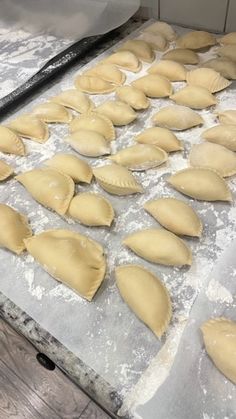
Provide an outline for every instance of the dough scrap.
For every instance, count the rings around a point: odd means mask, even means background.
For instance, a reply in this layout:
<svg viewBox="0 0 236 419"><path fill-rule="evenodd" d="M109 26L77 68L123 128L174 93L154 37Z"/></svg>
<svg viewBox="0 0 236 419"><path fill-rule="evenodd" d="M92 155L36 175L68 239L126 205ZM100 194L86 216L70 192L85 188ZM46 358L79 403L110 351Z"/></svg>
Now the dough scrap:
<svg viewBox="0 0 236 419"><path fill-rule="evenodd" d="M151 228L141 230L129 235L123 240L123 244L129 248L139 256L148 261L151 262L168 266L178 266L191 265L192 261L192 256L190 250L183 240L182 240L174 234L164 229L157 229Z"/></svg>
<svg viewBox="0 0 236 419"><path fill-rule="evenodd" d="M215 171L211 169L207 168L203 168L188 168L177 172L173 175L168 178L168 183L172 185L175 189L183 194L198 200L207 201L232 201L232 196L229 188L227 184L223 178Z"/></svg>
<svg viewBox="0 0 236 419"><path fill-rule="evenodd" d="M47 272L54 278L68 286L90 302L100 286L104 278L106 269L106 262L102 246L97 242L79 233L68 230L57 229L59 230L49 230L25 240L25 244L28 251L42 267Z"/></svg>
<svg viewBox="0 0 236 419"><path fill-rule="evenodd" d="M145 32L149 32L155 34L162 34L168 41L172 41L176 39L177 37L177 35L173 28L168 24L165 22L158 21L150 25L144 29Z"/></svg>
<svg viewBox="0 0 236 419"><path fill-rule="evenodd" d="M81 91L85 93L94 94L104 94L112 92L115 90L116 86L96 76L95 76L80 75L76 77L75 82L75 87Z"/></svg>
<svg viewBox="0 0 236 419"><path fill-rule="evenodd" d="M142 40L134 39L136 40L129 40L122 44L117 51L129 51L131 52L140 60L150 63L155 59L155 55L151 46L146 42Z"/></svg>
<svg viewBox="0 0 236 419"><path fill-rule="evenodd" d="M76 89L71 89L63 91L56 96L49 99L53 102L58 103L68 108L70 108L80 113L84 113L88 112L94 108L94 105L90 98L84 93L79 91Z"/></svg>
<svg viewBox="0 0 236 419"><path fill-rule="evenodd" d="M171 302L168 290L158 277L148 270L141 266L137 265L125 265L115 268L116 282L117 286L123 299L138 318L148 326L159 339L166 331L172 316L172 311Z"/></svg>
<svg viewBox="0 0 236 419"><path fill-rule="evenodd" d="M44 168L40 169L34 169L16 176L16 180L17 180L25 187L35 200L44 206L53 210L57 212L58 214L63 215L65 214L69 206L71 200L74 194L74 183L71 177L54 169L48 168Z"/></svg>
<svg viewBox="0 0 236 419"><path fill-rule="evenodd" d="M228 87L232 82L228 80L223 77L219 73L212 69L206 68L197 68L199 69L192 70L187 73L186 79L188 84L191 85L204 87L210 91L211 93L215 93L224 89Z"/></svg>
<svg viewBox="0 0 236 419"><path fill-rule="evenodd" d="M11 176L14 172L14 171L11 166L4 161L2 160L0 160L0 181L2 181L6 179Z"/></svg>
<svg viewBox="0 0 236 419"><path fill-rule="evenodd" d="M127 104L121 101L117 100L109 100L96 107L96 111L100 114L104 115L110 119L115 126L121 126L126 125L134 121L137 117L137 115L135 111Z"/></svg>
<svg viewBox="0 0 236 419"><path fill-rule="evenodd" d="M47 102L41 104L37 106L32 110L32 114L39 118L41 120L48 123L69 123L72 119L72 115L70 111L62 105L57 103L51 102Z"/></svg>
<svg viewBox="0 0 236 419"><path fill-rule="evenodd" d="M28 238L33 235L27 219L25 216L6 204L0 204L0 246L9 250L19 255L25 248L24 239Z"/></svg>
<svg viewBox="0 0 236 419"><path fill-rule="evenodd" d="M170 81L185 81L186 79L187 70L185 69L184 65L178 62L170 60L162 60L154 64L148 69L148 73L151 74L158 74L166 78Z"/></svg>
<svg viewBox="0 0 236 419"><path fill-rule="evenodd" d="M132 72L138 72L141 70L142 66L141 62L139 60L136 56L136 55L129 51L119 51L112 54L103 60L102 63L110 63L114 64L119 67Z"/></svg>
<svg viewBox="0 0 236 419"><path fill-rule="evenodd" d="M149 201L145 203L144 208L147 212L153 216L163 227L172 232L178 235L183 235L195 237L200 237L202 234L202 229L203 229L201 221L195 211L189 205L182 201L174 198L161 198Z"/></svg>
<svg viewBox="0 0 236 419"><path fill-rule="evenodd" d="M2 126L0 126L0 150L2 153L19 155L20 156L25 156L26 154L24 145L20 137L13 131L6 127Z"/></svg>
<svg viewBox="0 0 236 419"><path fill-rule="evenodd" d="M108 142L103 135L95 131L81 129L74 132L65 138L65 141L70 144L72 148L82 155L89 157L98 157L104 155L110 154L111 150L110 151L110 146Z"/></svg>
<svg viewBox="0 0 236 419"><path fill-rule="evenodd" d="M212 318L206 322L201 326L201 330L203 334L203 338L206 350L209 356L215 365L220 371L224 375L236 385L236 322L232 320L224 318Z"/></svg>
<svg viewBox="0 0 236 419"><path fill-rule="evenodd" d="M150 45L153 50L163 51L167 49L168 45L168 42L166 38L160 33L156 33L156 34L148 32L144 32L137 38L146 42Z"/></svg>
<svg viewBox="0 0 236 419"><path fill-rule="evenodd" d="M206 68L210 68L216 71L221 74L221 76L227 79L234 80L236 79L236 63L226 58L222 58L218 57L220 58L215 58L207 61L202 64L202 67Z"/></svg>
<svg viewBox="0 0 236 419"><path fill-rule="evenodd" d="M186 64L193 64L191 65L198 64L199 62L199 58L198 54L191 50L187 49L179 48L175 48L177 49L172 49L166 52L162 57L163 60L171 60L175 61L179 63Z"/></svg>
<svg viewBox="0 0 236 419"><path fill-rule="evenodd" d="M119 151L115 154L109 157L108 158L118 164L127 168L132 171L141 171L150 169L161 165L167 161L168 157L167 153L163 150L155 145L145 144L138 144L125 148Z"/></svg>
<svg viewBox="0 0 236 419"><path fill-rule="evenodd" d="M236 174L236 156L234 152L229 150L221 145L208 142L198 144L192 146L189 157L190 165L193 167L204 167L216 170L222 177L227 177Z"/></svg>
<svg viewBox="0 0 236 419"><path fill-rule="evenodd" d="M49 132L47 124L34 115L29 114L25 114L19 116L8 124L8 128L12 129L14 131L19 135L25 138L28 138L37 142L42 143L46 142L48 140L49 136Z"/></svg>
<svg viewBox="0 0 236 419"><path fill-rule="evenodd" d="M202 124L205 122L200 115L191 109L184 106L174 105L172 106L168 106L163 108L155 114L152 119L155 125L158 125L169 129L178 130L186 130Z"/></svg>
<svg viewBox="0 0 236 419"><path fill-rule="evenodd" d="M217 55L219 55L221 57L227 58L233 61L234 62L236 62L236 49L235 44L231 45L227 45L220 48L216 51Z"/></svg>
<svg viewBox="0 0 236 419"><path fill-rule="evenodd" d="M147 96L153 98L158 98L167 97L171 95L172 93L172 86L169 80L157 74L150 74L145 76L144 76L132 82L132 86L133 86L141 90Z"/></svg>
<svg viewBox="0 0 236 419"><path fill-rule="evenodd" d="M202 138L213 143L219 144L229 149L229 150L236 151L236 125L226 125L221 124L214 126L206 130L201 134Z"/></svg>
<svg viewBox="0 0 236 419"><path fill-rule="evenodd" d="M55 155L50 159L44 162L45 165L60 171L71 177L74 181L76 183L82 182L90 184L93 176L92 168L83 160L72 154L67 154L59 153Z"/></svg>
<svg viewBox="0 0 236 419"><path fill-rule="evenodd" d="M112 206L108 200L104 198L101 194L89 192L84 192L77 195L73 198L68 209L67 214L77 220L81 223L87 226L110 226L114 218L114 211Z"/></svg>
<svg viewBox="0 0 236 419"><path fill-rule="evenodd" d="M216 112L219 119L219 121L221 124L232 125L236 125L236 109L234 110L230 110L220 111Z"/></svg>
<svg viewBox="0 0 236 419"><path fill-rule="evenodd" d="M85 130L94 131L101 134L106 140L110 141L115 139L115 130L111 120L105 116L97 113L95 112L89 112L73 119L73 120L70 124L70 130L72 133L79 130Z"/></svg>
<svg viewBox="0 0 236 419"><path fill-rule="evenodd" d="M178 139L177 138L173 132L165 128L157 127L153 127L145 130L135 137L135 141L139 143L146 144L152 144L158 147L159 147L169 153L169 152L173 152L181 150L183 150L182 142Z"/></svg>
<svg viewBox="0 0 236 419"><path fill-rule="evenodd" d="M204 31L191 31L179 37L177 41L176 42L177 46L181 48L185 48L193 50L198 50L203 48L210 47L216 44L216 39L211 33Z"/></svg>
<svg viewBox="0 0 236 419"><path fill-rule="evenodd" d="M150 101L142 91L133 86L126 85L120 87L116 89L116 94L119 99L124 102L131 106L132 108L136 110L140 110L147 109L150 105Z"/></svg>
<svg viewBox="0 0 236 419"><path fill-rule="evenodd" d="M180 105L187 106L194 109L203 109L217 104L218 102L216 98L205 88L200 86L194 86L190 85L185 87L180 90L179 90L174 94L170 96L170 100L171 98L176 103Z"/></svg>
<svg viewBox="0 0 236 419"><path fill-rule="evenodd" d="M83 75L91 76L95 76L101 78L101 79L106 81L117 85L121 85L125 82L126 78L126 75L121 71L113 64L107 63L99 63L99 64L83 72Z"/></svg>
<svg viewBox="0 0 236 419"><path fill-rule="evenodd" d="M227 45L235 45L236 43L236 32L231 32L227 34L222 37L217 39L217 40L220 44Z"/></svg>
<svg viewBox="0 0 236 419"><path fill-rule="evenodd" d="M107 165L99 167L94 168L93 171L95 177L97 181L102 188L109 193L116 195L128 195L136 193L142 193L144 188L138 183L129 170L124 167L120 166L116 164L110 164L112 165Z"/></svg>

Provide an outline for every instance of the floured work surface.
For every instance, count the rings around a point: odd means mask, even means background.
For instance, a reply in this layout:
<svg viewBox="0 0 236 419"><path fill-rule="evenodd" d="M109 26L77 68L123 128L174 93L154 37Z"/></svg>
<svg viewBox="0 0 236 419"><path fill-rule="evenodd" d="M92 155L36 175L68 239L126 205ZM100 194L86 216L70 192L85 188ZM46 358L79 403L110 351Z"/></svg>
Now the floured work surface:
<svg viewBox="0 0 236 419"><path fill-rule="evenodd" d="M34 234L52 228L66 228L83 233L100 242L105 248L108 266L106 278L92 303L88 303L72 291L52 278L28 255L16 256L4 250L0 249L0 290L113 387L124 398L124 405L120 413L134 412L139 404L145 404L156 392L161 394L162 384L169 375L168 382L171 382L171 368L176 359L179 376L175 377L175 396L182 407L176 416L168 415L168 406L161 397L155 407L157 413L162 402L167 410L159 417L185 419L185 403L181 389L182 378L179 371L185 371L188 354L196 352L194 345L203 345L197 322L193 330L186 326L193 306L197 317L199 312L203 321L216 314L210 300L216 298L217 316L227 315L231 319L235 318L235 288L227 290L224 273L218 278L211 277L211 272L223 251L228 247L235 236L235 225L236 213L235 204L198 202L181 196L170 187L166 181L170 174L188 166L187 157L192 144L200 142L201 131L215 124L215 117L211 109L199 111L205 122L203 127L177 133L177 137L184 142L184 151L171 154L166 165L156 169L133 174L146 190L144 194L125 197L112 196L103 191L94 180L89 186L77 185L77 192L86 191L100 192L111 201L116 213L115 221L111 228L89 228L70 220L64 220L35 202L21 185L13 179L0 185L1 201L28 215ZM122 239L129 233L148 227L158 227L158 223L144 211L143 204L150 199L169 196L177 197L191 204L197 211L204 225L202 239L185 239L194 254L192 268L174 268L151 264L141 259L122 246ZM148 268L163 280L170 292L174 314L166 335L159 341L149 329L137 319L122 300L115 285L114 267L124 263L138 263ZM229 383L224 386L225 378L217 372L205 352L201 352L206 367L201 369L201 378L207 385L201 393L201 402L208 396L208 409L204 417L203 404L197 407L198 416L192 418L222 418L222 410L227 400L226 418L233 418L236 410L236 387ZM50 138L44 145L25 140L29 157L4 156L5 160L14 166L16 174L42 165L43 160L51 157L57 152L73 152L63 139L68 133L67 125L50 125ZM174 103L167 99L152 99L150 109L139 113L136 122L121 128L116 128L117 140L112 143L112 152L133 144L133 137L144 129L152 126L151 117L159 108ZM75 76L83 70L73 69L58 83L19 112L23 113L64 89L72 88ZM220 104L217 109L236 108L234 82L229 89L217 94ZM188 402L194 401L196 389L191 384L202 386L201 382L190 369L184 385L189 389ZM126 72L128 83L145 74L149 65L144 64L142 71L136 74ZM97 104L114 97L113 93L108 95L92 96L93 101ZM89 63L83 69L90 67L112 52L112 48ZM94 167L106 162L105 157L86 160ZM227 180L235 199L236 184L234 177ZM223 396L215 398L216 387L219 383ZM204 61L214 56L213 49L204 55ZM217 301L217 293L211 291L218 287L222 302ZM181 340L184 329L190 333L185 340ZM174 88L178 89L185 83L173 83ZM142 417L152 418L145 411L143 406ZM206 300L196 299L200 291ZM178 34L187 31L177 27ZM166 389L166 401L171 396ZM137 31L128 38L136 37Z"/></svg>

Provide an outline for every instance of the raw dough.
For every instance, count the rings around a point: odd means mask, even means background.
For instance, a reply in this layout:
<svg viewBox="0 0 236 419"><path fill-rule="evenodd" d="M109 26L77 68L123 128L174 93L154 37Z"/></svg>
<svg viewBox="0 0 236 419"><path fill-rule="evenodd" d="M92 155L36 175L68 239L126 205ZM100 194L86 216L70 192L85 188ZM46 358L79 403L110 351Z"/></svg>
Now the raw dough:
<svg viewBox="0 0 236 419"><path fill-rule="evenodd" d="M178 47L183 48L187 48L193 50L198 50L203 48L210 47L216 44L216 39L211 33L203 31L191 31L179 37L176 43Z"/></svg>
<svg viewBox="0 0 236 419"><path fill-rule="evenodd" d="M170 231L178 235L183 235L196 237L200 237L202 234L202 225L201 221L195 211L188 205L184 202L180 200L173 198L161 198L149 201L145 203L144 208L147 212L151 214L161 225Z"/></svg>
<svg viewBox="0 0 236 419"><path fill-rule="evenodd" d="M93 171L95 177L100 186L106 191L112 194L119 195L128 195L136 193L140 193L143 192L143 188L136 180L131 173L125 168L116 164L110 164L112 165L107 165L94 168Z"/></svg>
<svg viewBox="0 0 236 419"><path fill-rule="evenodd" d="M232 125L236 125L236 109L234 110L230 110L220 111L216 112L219 119L219 121L221 124Z"/></svg>
<svg viewBox="0 0 236 419"><path fill-rule="evenodd" d="M91 192L84 192L77 195L73 198L68 209L67 214L72 217L79 221L83 224L89 226L110 226L114 218L114 211L110 202L106 199L100 194Z"/></svg>
<svg viewBox="0 0 236 419"><path fill-rule="evenodd" d="M142 91L133 86L126 85L116 89L116 94L120 100L126 103L136 110L140 110L147 109L150 105L150 101Z"/></svg>
<svg viewBox="0 0 236 419"><path fill-rule="evenodd" d="M76 89L71 89L63 91L56 96L50 99L53 102L58 103L64 106L72 109L80 113L84 113L89 111L93 109L94 105L90 98L84 93L79 91Z"/></svg>
<svg viewBox="0 0 236 419"><path fill-rule="evenodd" d="M14 171L11 166L2 160L0 160L0 181L2 181L6 179L12 175Z"/></svg>
<svg viewBox="0 0 236 419"><path fill-rule="evenodd" d="M110 145L106 140L103 135L95 131L82 129L74 132L65 138L65 141L70 144L72 148L82 155L89 157L98 157L104 155L110 154Z"/></svg>
<svg viewBox="0 0 236 419"><path fill-rule="evenodd" d="M25 249L25 245L23 240L31 236L32 232L26 217L9 206L4 204L0 204L0 246L5 248L17 254L19 254Z"/></svg>
<svg viewBox="0 0 236 419"><path fill-rule="evenodd" d="M58 170L66 174L71 177L74 181L76 183L82 182L90 184L93 176L92 168L83 160L72 154L68 154L58 153L48 160L43 163L48 166Z"/></svg>
<svg viewBox="0 0 236 419"><path fill-rule="evenodd" d="M235 62L236 62L236 48L235 44L231 45L227 45L222 47L217 50L217 55L227 58Z"/></svg>
<svg viewBox="0 0 236 419"><path fill-rule="evenodd" d="M221 124L214 126L204 131L201 135L205 140L218 144L219 144L229 149L229 150L236 151L236 125L226 125Z"/></svg>
<svg viewBox="0 0 236 419"><path fill-rule="evenodd" d="M162 60L154 64L148 69L148 73L151 74L158 74L166 78L171 81L185 81L186 79L187 70L185 69L184 65L175 61L169 60Z"/></svg>
<svg viewBox="0 0 236 419"><path fill-rule="evenodd" d="M175 130L184 130L195 127L195 126L202 125L204 122L201 116L188 107L175 105L169 106L163 108L154 115L152 119L155 125L159 125L159 126Z"/></svg>
<svg viewBox="0 0 236 419"><path fill-rule="evenodd" d="M115 90L116 86L96 76L92 76L80 75L76 77L75 82L75 87L81 91L86 93L93 94L104 94L112 92Z"/></svg>
<svg viewBox="0 0 236 419"><path fill-rule="evenodd" d="M181 239L174 234L164 229L157 229L152 228L141 230L129 235L123 240L123 244L128 247L139 256L150 262L171 266L178 266L191 265L192 261L192 257L190 249L187 246Z"/></svg>
<svg viewBox="0 0 236 419"><path fill-rule="evenodd" d="M222 58L218 57L220 58L215 58L207 61L202 64L202 67L206 68L210 68L216 71L222 75L220 76L226 77L224 78L235 80L236 78L236 63L226 58Z"/></svg>
<svg viewBox="0 0 236 419"><path fill-rule="evenodd" d="M162 34L168 41L172 41L176 39L177 37L177 35L173 28L168 24L165 22L158 21L148 26L144 29L145 32L149 32L155 34Z"/></svg>
<svg viewBox="0 0 236 419"><path fill-rule="evenodd" d="M222 37L217 39L217 40L220 44L227 45L236 45L236 32L231 32L227 34Z"/></svg>
<svg viewBox="0 0 236 419"><path fill-rule="evenodd" d="M202 332L205 346L208 354L217 368L230 380L236 385L236 322L229 319L223 318L213 318L204 323L201 327Z"/></svg>
<svg viewBox="0 0 236 419"><path fill-rule="evenodd" d="M145 144L138 144L125 148L119 151L115 154L109 157L108 158L116 163L129 169L133 171L141 171L150 169L159 166L167 161L168 157L167 153L163 150L155 145Z"/></svg>
<svg viewBox="0 0 236 419"><path fill-rule="evenodd" d="M46 142L48 140L49 136L49 132L47 124L35 116L33 115L28 114L24 114L19 116L8 124L8 127L13 130L19 135L25 138L28 138L37 142L42 143Z"/></svg>
<svg viewBox="0 0 236 419"><path fill-rule="evenodd" d="M101 134L105 139L110 141L115 139L115 130L111 120L103 115L99 114L95 112L89 112L89 113L81 115L80 117L76 117L70 124L70 130L72 133L79 130L87 130L94 131Z"/></svg>
<svg viewBox="0 0 236 419"><path fill-rule="evenodd" d="M174 133L169 130L165 128L157 127L153 127L145 130L135 137L135 141L145 144L152 144L157 146L169 153L169 152L180 151L178 150L183 150L183 147L181 141L177 139L177 138Z"/></svg>
<svg viewBox="0 0 236 419"><path fill-rule="evenodd" d="M116 276L116 283L122 297L127 304L140 320L144 322L154 333L159 339L165 333L169 324L172 314L171 302L169 293L164 284L154 274L143 267L138 265L124 265L116 268L115 272Z"/></svg>
<svg viewBox="0 0 236 419"><path fill-rule="evenodd" d="M25 148L23 143L20 137L14 132L6 127L2 126L0 126L0 150L2 153L19 155L20 156L25 156Z"/></svg>
<svg viewBox="0 0 236 419"><path fill-rule="evenodd" d="M117 100L109 100L96 107L96 111L100 114L104 115L110 119L115 126L121 126L126 125L134 121L137 117L137 115L135 111L127 104L121 101Z"/></svg>
<svg viewBox="0 0 236 419"><path fill-rule="evenodd" d="M34 169L16 176L16 179L25 187L35 200L44 206L48 208L52 209L61 215L65 214L69 206L71 200L74 194L74 189L75 185L71 177L54 169L48 168L44 168L42 169Z"/></svg>
<svg viewBox="0 0 236 419"><path fill-rule="evenodd" d="M191 65L198 64L199 62L199 56L193 51L188 49L176 48L177 49L172 49L166 52L162 57L163 60L171 60L175 61L179 63L186 64L193 64Z"/></svg>
<svg viewBox="0 0 236 419"><path fill-rule="evenodd" d="M167 49L168 45L168 42L164 36L160 33L156 33L156 34L148 32L144 32L137 38L146 42L150 45L153 50L163 51Z"/></svg>
<svg viewBox="0 0 236 419"><path fill-rule="evenodd" d="M113 64L107 63L99 63L99 64L83 72L83 75L94 76L96 76L104 80L117 85L121 85L125 82L126 78L126 75L121 71Z"/></svg>
<svg viewBox="0 0 236 419"><path fill-rule="evenodd" d="M129 40L124 43L117 51L129 51L133 53L138 59L149 63L153 61L155 59L155 55L150 44L142 40L136 40Z"/></svg>
<svg viewBox="0 0 236 419"><path fill-rule="evenodd" d="M218 102L217 100L206 88L198 86L191 86L191 85L183 88L179 90L174 94L170 96L170 100L171 99L177 103L177 104L187 106L194 109L203 109L217 104Z"/></svg>
<svg viewBox="0 0 236 419"><path fill-rule="evenodd" d="M228 80L223 77L219 73L212 69L206 68L197 68L199 69L192 70L187 73L186 79L188 84L191 85L204 87L210 91L211 93L215 93L224 89L228 87L232 82Z"/></svg>
<svg viewBox="0 0 236 419"><path fill-rule="evenodd" d="M87 300L91 301L96 292L100 286L104 278L106 269L106 263L102 246L95 241L85 236L75 232L67 230L57 229L59 230L49 230L25 240L25 244L28 251L41 265L43 269L47 271L52 276L63 283L67 285L78 293Z"/></svg>
<svg viewBox="0 0 236 419"><path fill-rule="evenodd" d="M106 63L111 63L116 65L119 67L132 72L138 72L141 70L142 66L141 62L139 60L136 56L136 55L129 51L119 51L117 52L112 54L106 58L101 62Z"/></svg>
<svg viewBox="0 0 236 419"><path fill-rule="evenodd" d="M37 106L32 110L32 114L36 116L43 121L49 123L69 123L72 119L72 115L70 111L62 105L57 103L51 102L47 102L41 104Z"/></svg>
<svg viewBox="0 0 236 419"><path fill-rule="evenodd" d="M174 188L183 194L199 200L206 201L232 201L232 196L229 188L224 179L215 171L211 169L203 168L188 168L175 173L167 180Z"/></svg>
<svg viewBox="0 0 236 419"><path fill-rule="evenodd" d="M149 74L133 81L132 84L135 87L141 90L146 95L149 97L154 98L158 98L167 97L171 95L172 93L172 86L168 79L161 76L157 74Z"/></svg>

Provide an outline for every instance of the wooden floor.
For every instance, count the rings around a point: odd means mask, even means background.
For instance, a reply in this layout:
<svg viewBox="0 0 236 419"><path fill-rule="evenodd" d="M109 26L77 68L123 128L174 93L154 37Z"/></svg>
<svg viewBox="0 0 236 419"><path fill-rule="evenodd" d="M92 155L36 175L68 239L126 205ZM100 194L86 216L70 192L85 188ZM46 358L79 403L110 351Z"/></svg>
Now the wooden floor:
<svg viewBox="0 0 236 419"><path fill-rule="evenodd" d="M6 323L0 317L0 418L3 419L107 419L111 418L100 408L56 367L53 371L49 371L39 364L36 358L37 351L30 343L17 333Z"/></svg>

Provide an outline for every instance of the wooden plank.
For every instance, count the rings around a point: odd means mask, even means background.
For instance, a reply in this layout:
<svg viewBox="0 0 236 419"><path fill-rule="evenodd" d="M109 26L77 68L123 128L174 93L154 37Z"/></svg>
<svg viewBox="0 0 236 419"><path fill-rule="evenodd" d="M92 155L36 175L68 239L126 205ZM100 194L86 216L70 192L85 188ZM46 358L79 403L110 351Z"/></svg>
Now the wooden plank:
<svg viewBox="0 0 236 419"><path fill-rule="evenodd" d="M110 419L110 416L103 411L100 407L93 402L91 401L82 414L79 418L80 419Z"/></svg>
<svg viewBox="0 0 236 419"><path fill-rule="evenodd" d="M78 418L90 401L89 397L84 393L71 381L67 378L63 372L56 367L54 371L47 370L40 365L36 358L37 351L30 343L12 329L7 323L0 319L0 359L34 392L63 419L69 419Z"/></svg>
<svg viewBox="0 0 236 419"><path fill-rule="evenodd" d="M1 391L0 404L0 417L6 419L43 419L47 418L54 419L62 419L29 388L0 360L0 387Z"/></svg>

